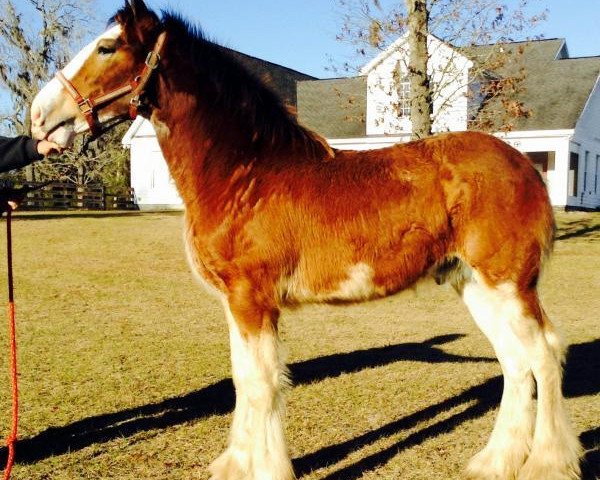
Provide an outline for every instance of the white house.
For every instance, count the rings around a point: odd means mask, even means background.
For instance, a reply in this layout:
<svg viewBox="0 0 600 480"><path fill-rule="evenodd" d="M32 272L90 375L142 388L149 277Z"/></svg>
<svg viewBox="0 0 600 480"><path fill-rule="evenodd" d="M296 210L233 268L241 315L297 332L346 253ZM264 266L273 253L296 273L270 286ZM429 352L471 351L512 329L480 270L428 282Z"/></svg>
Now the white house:
<svg viewBox="0 0 600 480"><path fill-rule="evenodd" d="M409 119L410 111L410 88L408 74L408 56L407 35L404 35L386 50L362 68L360 74L367 79L366 130L367 136L380 135L395 135L400 134L409 138L412 127ZM430 57L428 64L428 73L434 93L434 117L433 132L466 130L468 126L469 98L469 71L473 66L473 62L464 55L433 36L428 37L428 50Z"/></svg>
<svg viewBox="0 0 600 480"><path fill-rule="evenodd" d="M505 48L519 49L526 72L521 101L531 112L530 117L518 119L512 132L496 134L513 146L529 155L546 180L552 204L558 208L600 208L600 57L570 58L563 38L522 43L507 44ZM244 61L252 60L250 66L277 71L288 88L286 103L297 105L299 121L324 136L333 147L343 149L371 149L406 141L410 138L409 101L410 89L405 77L408 58L405 38L401 38L367 64L357 77L318 80L251 57L239 56ZM478 55L486 55L490 47L477 47L466 50L454 48L431 36L429 40L430 61L428 67L435 93L434 108L434 132L467 130L483 99L472 93L479 80L472 75ZM140 207L174 207L180 203L161 156L151 127L147 122L135 121L123 142L131 148L132 182ZM294 96L289 94L290 82L298 85ZM500 76L504 73L500 70L489 74ZM398 81L401 88L391 88Z"/></svg>

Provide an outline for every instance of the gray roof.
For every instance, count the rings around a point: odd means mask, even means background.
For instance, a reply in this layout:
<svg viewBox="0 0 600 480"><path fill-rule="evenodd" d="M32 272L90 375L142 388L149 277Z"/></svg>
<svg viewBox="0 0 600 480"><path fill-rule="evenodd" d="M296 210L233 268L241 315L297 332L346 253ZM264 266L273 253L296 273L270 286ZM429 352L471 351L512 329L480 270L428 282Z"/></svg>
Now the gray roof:
<svg viewBox="0 0 600 480"><path fill-rule="evenodd" d="M365 121L367 101L367 88L366 77L352 77L345 78L322 80L304 81L298 82L298 117L302 124L328 138L344 138L361 137L366 135Z"/></svg>
<svg viewBox="0 0 600 480"><path fill-rule="evenodd" d="M507 44L505 48L523 52L520 61L497 69L488 73L501 77L509 75L521 67L525 68L525 80L518 98L531 113L530 117L518 119L514 125L514 130L539 130L572 129L578 120L600 74L600 57L569 58L564 38L528 42L518 42ZM298 86L298 115L301 122L328 138L365 136L366 96L367 89L365 76L352 78L310 81L299 81ZM487 56L494 46L478 46L461 49L463 53L476 63Z"/></svg>
<svg viewBox="0 0 600 480"><path fill-rule="evenodd" d="M289 68L230 49L226 48L227 51L257 77L264 81L282 100L285 105L296 107L297 103L297 92L296 83L299 81L316 79L313 76L307 75Z"/></svg>
<svg viewBox="0 0 600 480"><path fill-rule="evenodd" d="M513 64L499 68L492 73L502 77L509 76L521 68L525 69L525 78L523 82L523 91L519 93L518 98L531 113L530 117L517 119L514 123L514 130L536 130L573 129L580 116L600 74L600 57L568 58L568 51L564 39L549 39L539 41L510 43L504 47L509 51L522 51L520 59ZM476 63L479 58L485 57L494 46L479 46L461 50Z"/></svg>
<svg viewBox="0 0 600 480"><path fill-rule="evenodd" d="M591 94L600 73L600 56L590 58L579 58L558 60L541 66L537 75L528 77L525 81L526 91L523 96L523 100L526 106L532 110L531 118L519 120L515 125L516 129L529 130L556 129L571 129L575 127Z"/></svg>
<svg viewBox="0 0 600 480"><path fill-rule="evenodd" d="M535 41L516 42L505 44L482 45L459 48L459 51L475 62L481 61L485 62L485 58L489 56L491 52L501 48L510 51L522 50L524 63L530 68L534 68L541 63L547 63L562 58L569 58L564 39L555 38ZM501 67L498 73L505 73Z"/></svg>

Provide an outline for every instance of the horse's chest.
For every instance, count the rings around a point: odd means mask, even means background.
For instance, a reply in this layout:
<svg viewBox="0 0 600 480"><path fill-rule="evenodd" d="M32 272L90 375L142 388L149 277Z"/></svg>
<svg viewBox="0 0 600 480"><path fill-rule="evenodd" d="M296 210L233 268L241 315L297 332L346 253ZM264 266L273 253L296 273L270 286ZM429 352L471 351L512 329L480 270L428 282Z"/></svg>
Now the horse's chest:
<svg viewBox="0 0 600 480"><path fill-rule="evenodd" d="M187 259L191 269L195 277L201 285L205 287L207 291L220 297L226 295L226 287L216 267L216 259L211 255L207 247L194 236L193 229L188 226L185 231L184 240Z"/></svg>

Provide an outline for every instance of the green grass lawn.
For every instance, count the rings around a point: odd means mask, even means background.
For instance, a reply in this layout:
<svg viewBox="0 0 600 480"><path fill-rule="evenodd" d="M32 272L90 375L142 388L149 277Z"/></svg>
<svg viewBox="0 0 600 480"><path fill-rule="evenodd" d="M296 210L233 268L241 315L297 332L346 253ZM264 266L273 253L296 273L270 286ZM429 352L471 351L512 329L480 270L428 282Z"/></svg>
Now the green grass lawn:
<svg viewBox="0 0 600 480"><path fill-rule="evenodd" d="M20 440L13 479L208 479L207 466L225 446L234 399L230 380L227 329L219 303L192 280L183 253L181 214L17 214L13 225L21 400ZM469 317L466 309L450 288L427 283L393 298L349 307L311 306L285 313L281 329L296 385L289 394L287 433L297 473L301 479L353 480L358 479L459 479L462 466L484 444L492 428L501 388L500 371L490 346ZM569 410L588 452L588 479L600 474L600 324L600 213L560 213L558 239L540 290L549 316L560 325L567 340L572 344L565 382ZM0 328L0 434L5 438L10 425L10 395L6 328ZM7 298L3 283L0 298Z"/></svg>

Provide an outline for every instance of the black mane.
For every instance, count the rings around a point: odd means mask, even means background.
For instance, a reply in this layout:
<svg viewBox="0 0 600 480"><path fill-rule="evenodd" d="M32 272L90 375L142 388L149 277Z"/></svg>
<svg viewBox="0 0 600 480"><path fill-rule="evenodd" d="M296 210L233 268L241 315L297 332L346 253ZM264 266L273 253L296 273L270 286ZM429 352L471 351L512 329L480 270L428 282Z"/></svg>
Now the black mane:
<svg viewBox="0 0 600 480"><path fill-rule="evenodd" d="M237 141L244 143L243 149L260 150L268 149L280 151L292 147L305 147L309 156L322 158L330 155L330 150L324 139L301 126L276 93L237 59L230 50L208 39L199 27L188 22L177 13L163 12L162 22L169 39L174 42L179 57L186 61L184 76L188 78L186 85L210 110L210 122L206 118L202 126L210 129L213 139L226 131L230 136L232 127L239 131Z"/></svg>

